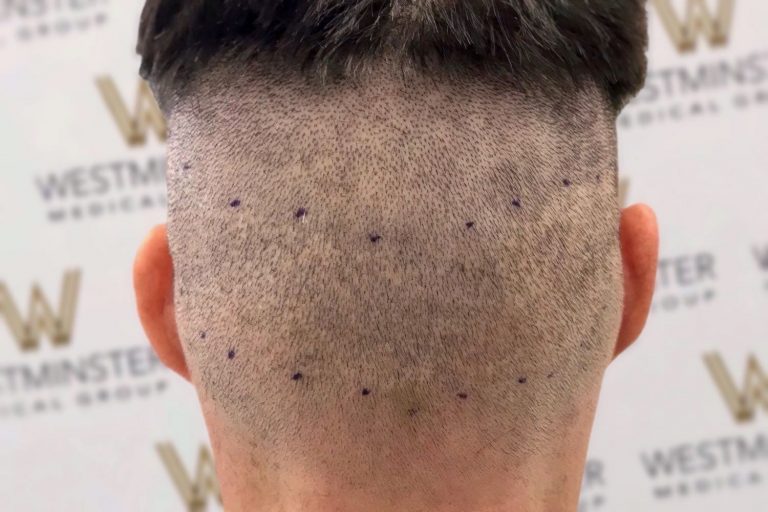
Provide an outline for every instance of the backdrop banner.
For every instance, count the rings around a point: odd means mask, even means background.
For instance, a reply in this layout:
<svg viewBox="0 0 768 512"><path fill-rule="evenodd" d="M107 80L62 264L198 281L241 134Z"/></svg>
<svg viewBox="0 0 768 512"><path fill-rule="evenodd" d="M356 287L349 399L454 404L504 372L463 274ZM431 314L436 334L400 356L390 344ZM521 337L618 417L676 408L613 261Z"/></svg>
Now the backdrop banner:
<svg viewBox="0 0 768 512"><path fill-rule="evenodd" d="M103 512L223 510L206 433L193 388L161 365L144 338L135 312L131 280L132 258L146 231L165 217L165 123L146 85L137 76L139 61L134 49L142 0L0 0L0 510ZM650 67L647 85L618 120L622 202L647 202L657 210L663 234L655 301L646 334L607 372L584 478L580 512L757 512L768 510L768 170L768 6L765 0L649 0Z"/></svg>

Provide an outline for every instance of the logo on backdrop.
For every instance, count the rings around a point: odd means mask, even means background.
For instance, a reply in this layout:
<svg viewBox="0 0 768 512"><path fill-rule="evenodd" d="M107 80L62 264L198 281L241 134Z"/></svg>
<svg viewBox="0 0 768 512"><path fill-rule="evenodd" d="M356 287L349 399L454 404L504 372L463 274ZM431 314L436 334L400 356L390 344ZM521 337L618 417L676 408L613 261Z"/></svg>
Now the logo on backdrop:
<svg viewBox="0 0 768 512"><path fill-rule="evenodd" d="M81 293L82 273L79 269L63 272L58 292L58 308L53 307L55 294L47 293L37 282L28 288L29 304L26 316L21 311L18 300L22 293L14 293L7 282L0 280L0 323L4 323L8 329L0 329L0 346L7 351L11 346L16 356L5 356L0 367L0 419L41 417L71 409L92 410L104 404L124 403L153 397L163 393L167 387L163 367L148 344L82 353L76 350L75 325L78 318L78 300ZM1 335L6 331L10 336Z"/></svg>
<svg viewBox="0 0 768 512"><path fill-rule="evenodd" d="M15 43L21 44L46 41L86 33L102 28L108 20L107 9L110 0L5 0L0 3L0 50Z"/></svg>
<svg viewBox="0 0 768 512"><path fill-rule="evenodd" d="M38 350L43 336L48 336L53 346L61 346L68 345L71 340L80 281L80 270L73 270L64 273L58 305L58 312L53 308L38 284L33 284L30 291L27 318L23 317L7 286L0 281L0 317L4 318L12 336L22 351Z"/></svg>
<svg viewBox="0 0 768 512"><path fill-rule="evenodd" d="M652 307L652 312L674 312L703 307L716 300L718 276L716 270L716 259L713 253L707 252L698 253L672 257L662 257L659 261L656 283L656 291Z"/></svg>
<svg viewBox="0 0 768 512"><path fill-rule="evenodd" d="M148 132L152 131L160 142L166 142L167 127L164 117L147 83L142 80L138 80L138 87L136 92L133 112L130 112L125 102L121 96L112 78L108 76L103 76L96 79L97 86L119 130L128 146L140 146L146 144Z"/></svg>
<svg viewBox="0 0 768 512"><path fill-rule="evenodd" d="M707 0L688 0L685 4L684 16L674 7L672 0L651 0L670 38L680 52L690 52L696 49L699 40L704 39L713 47L726 45L728 41L733 21L735 6L735 0L716 0L716 6L711 7Z"/></svg>
<svg viewBox="0 0 768 512"><path fill-rule="evenodd" d="M725 491L730 492L752 488L765 484L768 480L768 432L758 432L742 432L717 438L707 439L649 451L640 454L641 462L652 484L651 493L656 500L667 501L706 496ZM756 420L759 412L768 413L768 379L757 357L753 354L747 358L743 373L743 383L740 387L719 353L709 353L704 356L704 364L736 425L743 426Z"/></svg>
<svg viewBox="0 0 768 512"><path fill-rule="evenodd" d="M162 210L166 207L165 181L166 161L163 153L146 156L121 156L110 161L92 162L38 174L35 178L35 185L46 208L46 215L50 223L59 223L83 221L111 216ZM132 111L111 77L101 76L96 81L94 99L100 94L105 113L104 120L112 126L106 133L113 134L123 142L126 149L136 150L165 142L167 129L165 121L148 86L140 80L134 98L134 107Z"/></svg>
<svg viewBox="0 0 768 512"><path fill-rule="evenodd" d="M589 459L586 463L582 482L578 508L578 512L598 512L606 509L607 503L605 492L606 483L605 476L605 467L603 461L598 459Z"/></svg>
<svg viewBox="0 0 768 512"><path fill-rule="evenodd" d="M741 388L737 385L719 354L711 353L704 357L705 363L736 423L745 423L753 421L759 408L762 408L764 412L768 412L768 377L762 368L757 358L754 354L748 357L744 374L744 380Z"/></svg>
<svg viewBox="0 0 768 512"><path fill-rule="evenodd" d="M640 454L640 461L651 483L651 493L656 500L664 502L699 497L704 497L723 492L731 492L753 488L764 484L768 475L765 468L768 461L768 434L760 432L733 435L687 443L647 451Z"/></svg>
<svg viewBox="0 0 768 512"><path fill-rule="evenodd" d="M212 455L207 447L203 445L200 446L194 472L188 471L172 443L160 443L155 447L172 481L183 501L188 512L201 512L206 509L209 499L222 505L222 500Z"/></svg>
<svg viewBox="0 0 768 512"><path fill-rule="evenodd" d="M653 11L663 26L664 44L672 44L680 56L680 63L661 68L650 68L644 88L618 119L621 128L639 128L661 123L694 121L704 116L712 116L727 112L768 106L768 48L758 48L736 55L724 53L729 43L742 28L735 22L749 20L749 11L738 7L735 0L652 0ZM702 57L707 60L690 60L691 56Z"/></svg>

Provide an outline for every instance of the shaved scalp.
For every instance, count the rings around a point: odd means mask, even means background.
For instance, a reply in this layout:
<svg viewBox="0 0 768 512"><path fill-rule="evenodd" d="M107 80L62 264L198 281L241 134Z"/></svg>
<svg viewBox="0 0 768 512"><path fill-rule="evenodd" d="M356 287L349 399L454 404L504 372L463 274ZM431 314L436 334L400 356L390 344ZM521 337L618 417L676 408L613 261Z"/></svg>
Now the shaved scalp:
<svg viewBox="0 0 768 512"><path fill-rule="evenodd" d="M180 336L209 424L223 424L262 475L277 481L292 473L317 490L332 488L378 503L464 512L503 504L511 484L542 475L542 461L564 451L563 440L591 419L602 374L611 357L621 317L622 295L618 224L615 123L617 108L641 85L644 68L644 19L641 1L276 1L164 1L149 1L143 14L140 45L145 70L169 115L168 230L175 271L175 305ZM556 482L540 498L559 492Z"/></svg>

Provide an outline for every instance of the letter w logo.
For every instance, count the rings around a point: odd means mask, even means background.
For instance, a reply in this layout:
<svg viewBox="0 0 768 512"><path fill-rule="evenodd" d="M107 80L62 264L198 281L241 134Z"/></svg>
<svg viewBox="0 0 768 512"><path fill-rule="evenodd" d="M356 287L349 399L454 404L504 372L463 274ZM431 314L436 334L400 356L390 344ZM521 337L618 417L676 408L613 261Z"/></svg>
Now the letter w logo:
<svg viewBox="0 0 768 512"><path fill-rule="evenodd" d="M42 333L47 334L54 346L61 346L66 345L70 342L73 328L80 278L80 271L74 270L65 273L60 296L58 315L54 311L38 284L33 284L30 296L28 314L26 323L22 317L5 283L0 282L0 317L4 317L11 332L22 351L38 350Z"/></svg>
<svg viewBox="0 0 768 512"><path fill-rule="evenodd" d="M706 0L687 0L686 16L683 21L678 15L670 0L652 0L667 31L680 52L689 52L694 50L701 35L707 38L711 46L722 46L727 44L731 30L735 7L735 0L716 0L718 6L713 14Z"/></svg>
<svg viewBox="0 0 768 512"><path fill-rule="evenodd" d="M175 449L171 443L159 443L156 448L162 460L185 504L189 512L202 512L206 507L209 495L213 495L220 505L222 504L219 486L212 457L208 449L204 446L200 447L194 483L186 470Z"/></svg>
<svg viewBox="0 0 768 512"><path fill-rule="evenodd" d="M167 133L166 123L161 111L156 102L149 87L146 82L140 80L137 92L135 106L133 114L129 112L114 83L110 77L104 76L97 79L97 84L102 96L127 144L131 146L138 146L146 143L147 133L152 128L160 142L165 142Z"/></svg>
<svg viewBox="0 0 768 512"><path fill-rule="evenodd" d="M752 355L748 358L743 389L739 391L724 364L719 354L714 353L705 356L705 362L721 393L737 422L745 423L753 420L758 406L762 406L764 410L768 411L768 378L762 369L756 357Z"/></svg>

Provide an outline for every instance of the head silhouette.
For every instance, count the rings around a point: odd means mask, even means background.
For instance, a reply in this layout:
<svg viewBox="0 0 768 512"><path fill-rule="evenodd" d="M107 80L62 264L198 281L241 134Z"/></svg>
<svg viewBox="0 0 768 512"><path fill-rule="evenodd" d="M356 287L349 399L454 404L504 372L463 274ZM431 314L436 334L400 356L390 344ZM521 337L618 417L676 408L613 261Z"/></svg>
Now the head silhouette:
<svg viewBox="0 0 768 512"><path fill-rule="evenodd" d="M169 121L168 224L154 229L140 250L134 267L137 298L143 324L161 360L195 385L209 430L227 510L461 512L574 509L590 430L603 373L611 359L639 336L648 311L655 273L657 237L654 215L642 205L621 212L617 194L616 115L644 80L645 19L642 1L421 0L195 1L149 0L142 16L139 45L143 69Z"/></svg>

